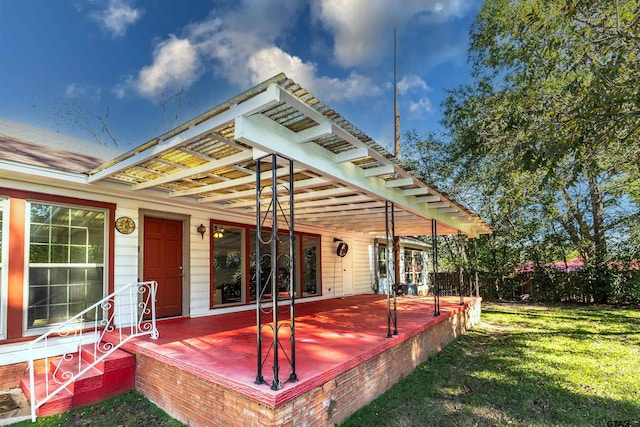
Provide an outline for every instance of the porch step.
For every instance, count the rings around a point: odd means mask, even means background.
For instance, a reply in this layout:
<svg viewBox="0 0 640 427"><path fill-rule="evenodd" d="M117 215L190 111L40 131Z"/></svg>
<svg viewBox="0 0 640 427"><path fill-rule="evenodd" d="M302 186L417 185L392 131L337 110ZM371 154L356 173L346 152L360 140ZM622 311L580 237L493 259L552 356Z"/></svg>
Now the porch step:
<svg viewBox="0 0 640 427"><path fill-rule="evenodd" d="M44 416L56 414L101 401L132 390L135 385L135 355L126 352L118 349L102 361L97 364L44 405L37 409L36 416ZM77 372L78 359L83 369L93 362L92 345L81 346L78 353L74 354L70 360L55 358L50 361L49 386L49 393L58 386L53 377L54 372L58 380L62 380L63 372L73 370ZM35 374L35 391L31 391L29 376L21 378L21 387L30 402L33 394L39 401L46 396L46 379L45 374Z"/></svg>

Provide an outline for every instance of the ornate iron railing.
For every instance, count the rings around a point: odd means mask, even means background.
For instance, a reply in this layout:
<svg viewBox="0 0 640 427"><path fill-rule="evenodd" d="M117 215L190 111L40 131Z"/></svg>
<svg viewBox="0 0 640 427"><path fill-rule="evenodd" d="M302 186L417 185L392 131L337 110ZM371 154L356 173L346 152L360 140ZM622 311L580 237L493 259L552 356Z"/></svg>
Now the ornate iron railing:
<svg viewBox="0 0 640 427"><path fill-rule="evenodd" d="M153 339L158 339L155 308L157 282L152 281L131 283L121 288L27 344L29 368L32 421L36 420L36 410L46 403L76 380L110 355L132 338L148 335ZM36 394L35 371L34 362L41 359L44 361L44 395ZM70 352L66 352L61 355L51 356L53 346L58 346L60 338L68 338L79 345ZM84 364L78 350L81 344L92 344L91 350L94 362ZM58 363L54 369L50 365L50 359L55 357L69 363ZM102 340L108 332L110 336L110 343Z"/></svg>

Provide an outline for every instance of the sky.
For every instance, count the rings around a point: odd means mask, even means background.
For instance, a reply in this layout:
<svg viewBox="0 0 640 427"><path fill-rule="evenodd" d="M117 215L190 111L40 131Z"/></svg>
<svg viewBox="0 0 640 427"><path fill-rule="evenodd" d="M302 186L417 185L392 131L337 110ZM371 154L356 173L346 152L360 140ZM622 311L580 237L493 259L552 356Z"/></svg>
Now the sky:
<svg viewBox="0 0 640 427"><path fill-rule="evenodd" d="M60 0L0 0L0 117L89 140L97 140L124 150L134 148L282 71L390 151L393 144L394 27L397 32L397 85L401 132L414 130L420 135L441 131L441 103L447 91L471 79L467 56L469 28L484 2L477 0Z"/></svg>

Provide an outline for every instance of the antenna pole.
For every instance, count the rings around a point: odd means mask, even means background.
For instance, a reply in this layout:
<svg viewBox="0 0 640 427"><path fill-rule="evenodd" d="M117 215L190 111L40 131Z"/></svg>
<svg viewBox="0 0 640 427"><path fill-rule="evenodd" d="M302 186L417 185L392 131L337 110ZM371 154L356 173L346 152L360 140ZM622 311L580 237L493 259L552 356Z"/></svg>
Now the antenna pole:
<svg viewBox="0 0 640 427"><path fill-rule="evenodd" d="M397 159L400 155L400 118L398 110L397 101L397 41L396 43L397 35L397 31L394 26L394 126L395 128L394 133L395 145L394 154Z"/></svg>

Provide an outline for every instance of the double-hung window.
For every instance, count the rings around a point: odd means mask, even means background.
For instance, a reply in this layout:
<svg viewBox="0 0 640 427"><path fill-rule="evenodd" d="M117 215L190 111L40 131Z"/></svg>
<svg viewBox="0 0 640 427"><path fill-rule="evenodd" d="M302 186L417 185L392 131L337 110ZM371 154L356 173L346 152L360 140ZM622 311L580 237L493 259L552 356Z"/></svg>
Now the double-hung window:
<svg viewBox="0 0 640 427"><path fill-rule="evenodd" d="M30 202L28 206L29 223L28 254L28 295L27 328L38 328L60 323L77 314L102 298L105 290L106 222L107 210L34 202Z"/></svg>

